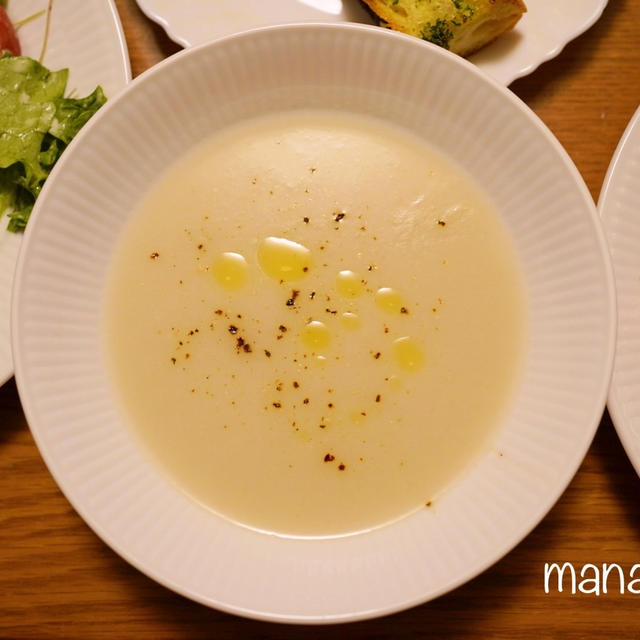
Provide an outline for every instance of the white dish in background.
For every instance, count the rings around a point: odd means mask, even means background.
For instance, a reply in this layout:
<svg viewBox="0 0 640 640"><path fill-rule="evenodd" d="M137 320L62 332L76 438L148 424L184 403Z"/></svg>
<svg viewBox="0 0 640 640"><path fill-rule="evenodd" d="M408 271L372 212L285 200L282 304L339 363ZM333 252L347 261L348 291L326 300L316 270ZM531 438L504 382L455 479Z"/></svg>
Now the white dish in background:
<svg viewBox="0 0 640 640"><path fill-rule="evenodd" d="M53 70L69 67L70 73L67 88L69 92L74 91L76 96L85 96L100 83L108 97L114 96L131 78L128 55L118 15L112 0L64 0L53 5L48 43L43 61L44 65ZM22 234L9 233L6 229L7 218L0 216L0 385L4 384L13 374L9 324L12 283L15 264L22 240ZM23 55L39 60L45 29L45 17L41 16L19 28L18 33ZM9 16L15 22L46 8L48 0L22 0L9 3Z"/></svg>
<svg viewBox="0 0 640 640"><path fill-rule="evenodd" d="M231 3L220 3L209 0L137 0L139 6L148 17L162 25L172 39L185 47L201 44L210 40L254 27L285 23L318 21L325 22L348 21L374 25L379 23L359 0L237 0ZM607 0L530 0L526 2L528 10L513 32L505 35L470 58L480 68L506 87L516 79L532 72L542 63L558 55L567 43L578 36L596 22L607 4Z"/></svg>
<svg viewBox="0 0 640 640"><path fill-rule="evenodd" d="M575 166L552 134L521 101L461 58L414 38L363 25L297 25L247 32L179 53L141 75L89 123L56 168L37 203L18 262L12 320L17 385L29 425L47 466L78 513L113 549L156 581L201 603L240 615L273 621L325 623L369 618L397 611L435 598L477 575L516 546L549 511L576 472L590 444L604 410L615 345L614 282L605 239L593 201ZM371 531L343 537L300 539L270 535L235 524L198 505L161 473L126 423L107 371L102 330L104 285L113 251L139 197L167 166L206 135L250 116L304 106L332 108L389 119L424 137L470 172L494 201L514 239L523 270L528 301L528 344L521 385L492 447L431 507Z"/></svg>
<svg viewBox="0 0 640 640"><path fill-rule="evenodd" d="M616 356L608 402L608 407L615 427L625 449L636 471L640 474L640 107L628 124L615 152L605 178L598 205L608 240L614 268L617 294L618 314L618 326Z"/></svg>

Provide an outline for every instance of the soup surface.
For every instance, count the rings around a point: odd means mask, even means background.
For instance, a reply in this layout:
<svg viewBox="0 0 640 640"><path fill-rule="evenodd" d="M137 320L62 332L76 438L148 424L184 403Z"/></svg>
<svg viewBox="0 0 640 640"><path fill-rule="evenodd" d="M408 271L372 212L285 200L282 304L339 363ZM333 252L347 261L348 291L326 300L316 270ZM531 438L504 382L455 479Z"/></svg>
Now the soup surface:
<svg viewBox="0 0 640 640"><path fill-rule="evenodd" d="M372 528L429 505L481 454L487 452L514 390L523 355L526 307L519 264L506 229L485 195L461 169L409 134L373 119L323 111L301 111L244 122L210 138L172 165L142 199L115 255L106 298L106 347L115 383L135 434L170 479L199 502L223 516L250 527L288 535L336 535Z"/></svg>

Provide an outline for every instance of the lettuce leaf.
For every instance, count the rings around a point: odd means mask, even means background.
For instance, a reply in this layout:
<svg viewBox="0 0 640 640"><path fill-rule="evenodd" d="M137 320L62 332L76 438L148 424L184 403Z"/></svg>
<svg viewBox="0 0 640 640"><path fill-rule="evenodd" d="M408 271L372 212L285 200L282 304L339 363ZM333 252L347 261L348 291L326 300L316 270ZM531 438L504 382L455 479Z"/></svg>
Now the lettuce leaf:
<svg viewBox="0 0 640 640"><path fill-rule="evenodd" d="M5 53L0 58L0 216L5 212L9 219L7 228L16 233L24 229L34 203L53 166L69 143L82 127L107 100L100 86L85 98L65 97L68 75L68 70L51 71L35 60L22 56L14 56Z"/></svg>

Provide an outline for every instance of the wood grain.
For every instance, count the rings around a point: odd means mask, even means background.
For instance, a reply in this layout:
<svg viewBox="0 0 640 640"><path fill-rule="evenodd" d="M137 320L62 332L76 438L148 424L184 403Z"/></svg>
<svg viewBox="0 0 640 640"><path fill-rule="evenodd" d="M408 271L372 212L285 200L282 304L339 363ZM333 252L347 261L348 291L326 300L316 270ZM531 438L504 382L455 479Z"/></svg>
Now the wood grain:
<svg viewBox="0 0 640 640"><path fill-rule="evenodd" d="M544 562L571 562L579 569L586 563L618 563L627 571L640 560L640 481L629 463L606 413L581 469L550 514L520 545L480 577L438 600L393 616L361 623L314 629L269 624L241 619L202 607L161 587L124 562L100 541L71 508L43 464L26 424L13 380L0 389L0 638L123 638L149 639L347 637L374 638L640 638L640 595L617 593L615 582L607 595L543 593ZM608 165L622 132L640 102L640 49L638 45L640 5L636 0L610 0L601 20L586 33L568 45L560 55L510 87L551 128L575 162L595 200L598 196ZM115 0L123 23L134 76L179 50L160 29L140 12L134 0Z"/></svg>

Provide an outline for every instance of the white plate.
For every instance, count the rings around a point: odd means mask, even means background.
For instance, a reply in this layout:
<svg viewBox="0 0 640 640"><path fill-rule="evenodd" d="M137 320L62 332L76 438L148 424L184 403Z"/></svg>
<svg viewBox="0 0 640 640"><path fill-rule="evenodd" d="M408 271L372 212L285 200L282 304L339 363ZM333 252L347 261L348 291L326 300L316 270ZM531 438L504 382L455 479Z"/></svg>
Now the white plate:
<svg viewBox="0 0 640 640"><path fill-rule="evenodd" d="M233 2L215 2L211 0L137 0L139 6L146 15L163 26L173 40L186 47L203 43L212 39L254 27L282 23L310 21L349 21L370 24L378 23L359 0L237 0ZM506 86L516 79L532 72L543 62L555 57L567 43L588 29L599 18L608 0L527 0L528 10L512 33L507 34L473 56L471 60L500 83Z"/></svg>
<svg viewBox="0 0 640 640"><path fill-rule="evenodd" d="M199 602L238 614L270 620L322 623L360 619L392 612L433 598L477 575L523 539L554 504L580 465L604 411L615 346L614 281L604 236L593 200L573 163L551 133L522 102L463 59L417 39L373 27L327 24L286 26L247 32L179 53L146 72L95 116L54 170L37 203L18 262L12 320L17 384L27 419L49 469L76 510L113 549L157 581ZM391 524L356 535L325 539L298 539L269 535L231 523L194 502L162 474L129 428L112 387L105 358L103 328L103 286L116 243L139 197L167 166L206 135L252 115L305 106L340 109L389 119L424 137L461 164L488 190L513 237L524 273L528 299L528 338L522 383L491 450L432 506Z"/></svg>
<svg viewBox="0 0 640 640"><path fill-rule="evenodd" d="M640 474L640 106L629 123L621 139L608 170L598 204L608 239L614 267L618 305L618 331L615 363L608 403L610 414L623 445L636 471Z"/></svg>
<svg viewBox="0 0 640 640"><path fill-rule="evenodd" d="M91 92L98 83L102 86L108 97L114 96L131 78L128 55L118 15L112 0L56 0L53 5L49 38L43 62L49 69L70 68L68 91L75 90L76 95L83 96ZM23 235L6 232L7 219L3 215L0 219L0 386L14 374L10 343L9 313L14 268ZM23 55L39 59L44 35L45 19L41 17L26 24L18 30ZM18 21L47 7L47 0L10 0L9 5L9 15L13 21Z"/></svg>

